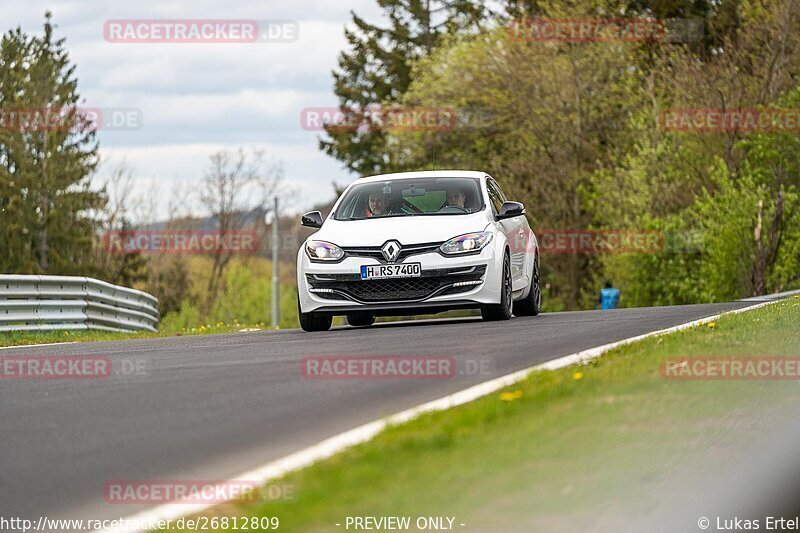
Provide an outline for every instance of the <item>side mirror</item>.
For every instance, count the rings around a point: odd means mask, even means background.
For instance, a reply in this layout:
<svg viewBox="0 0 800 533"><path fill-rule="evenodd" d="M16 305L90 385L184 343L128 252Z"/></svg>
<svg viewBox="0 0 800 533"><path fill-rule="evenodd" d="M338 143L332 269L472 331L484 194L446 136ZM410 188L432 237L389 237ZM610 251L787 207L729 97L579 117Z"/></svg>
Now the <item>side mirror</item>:
<svg viewBox="0 0 800 533"><path fill-rule="evenodd" d="M323 225L322 214L318 211L313 211L302 215L301 220L301 225L306 227L319 228Z"/></svg>
<svg viewBox="0 0 800 533"><path fill-rule="evenodd" d="M495 216L498 220L510 218L526 214L525 213L525 209L522 203L510 201L505 201L501 207L500 212Z"/></svg>

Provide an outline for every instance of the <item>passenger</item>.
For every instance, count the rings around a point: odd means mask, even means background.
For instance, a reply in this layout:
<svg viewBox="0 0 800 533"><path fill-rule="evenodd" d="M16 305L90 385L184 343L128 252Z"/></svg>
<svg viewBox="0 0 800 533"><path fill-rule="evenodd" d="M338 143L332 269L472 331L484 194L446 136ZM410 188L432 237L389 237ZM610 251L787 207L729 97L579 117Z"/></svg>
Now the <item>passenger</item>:
<svg viewBox="0 0 800 533"><path fill-rule="evenodd" d="M388 207L389 201L385 194L379 191L376 191L369 194L368 205L365 209L365 214L367 217L384 216L388 214Z"/></svg>

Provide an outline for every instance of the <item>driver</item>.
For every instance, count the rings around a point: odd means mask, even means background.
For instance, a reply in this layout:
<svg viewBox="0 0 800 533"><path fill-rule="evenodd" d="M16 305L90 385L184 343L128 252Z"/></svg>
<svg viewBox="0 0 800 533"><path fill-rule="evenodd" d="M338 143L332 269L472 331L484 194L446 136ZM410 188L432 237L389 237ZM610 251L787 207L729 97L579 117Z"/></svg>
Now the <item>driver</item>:
<svg viewBox="0 0 800 533"><path fill-rule="evenodd" d="M366 217L383 216L388 214L388 206L389 202L387 196L380 191L375 191L369 194L368 205L365 209Z"/></svg>
<svg viewBox="0 0 800 533"><path fill-rule="evenodd" d="M465 210L465 193L460 189L456 188L452 188L447 191L445 207L457 207Z"/></svg>

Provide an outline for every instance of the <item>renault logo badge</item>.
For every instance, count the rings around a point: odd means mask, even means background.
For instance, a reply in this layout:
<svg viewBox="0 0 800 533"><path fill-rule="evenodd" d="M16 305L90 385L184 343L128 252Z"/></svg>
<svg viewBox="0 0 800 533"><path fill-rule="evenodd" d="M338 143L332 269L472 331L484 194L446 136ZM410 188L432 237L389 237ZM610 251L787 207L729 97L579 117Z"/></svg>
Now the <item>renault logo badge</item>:
<svg viewBox="0 0 800 533"><path fill-rule="evenodd" d="M391 241L387 241L381 248L381 252L385 259L389 262L395 262L398 257L401 250L401 246L399 242L393 240Z"/></svg>

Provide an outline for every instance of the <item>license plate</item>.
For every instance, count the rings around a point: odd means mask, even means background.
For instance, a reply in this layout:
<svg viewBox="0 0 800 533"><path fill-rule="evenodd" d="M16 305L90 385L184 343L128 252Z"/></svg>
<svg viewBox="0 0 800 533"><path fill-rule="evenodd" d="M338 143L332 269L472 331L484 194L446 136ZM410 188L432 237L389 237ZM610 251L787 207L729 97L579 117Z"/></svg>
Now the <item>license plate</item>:
<svg viewBox="0 0 800 533"><path fill-rule="evenodd" d="M395 278L420 277L421 273L421 263L405 263L401 264L377 265L365 265L361 266L361 280Z"/></svg>

